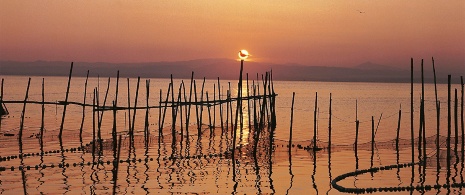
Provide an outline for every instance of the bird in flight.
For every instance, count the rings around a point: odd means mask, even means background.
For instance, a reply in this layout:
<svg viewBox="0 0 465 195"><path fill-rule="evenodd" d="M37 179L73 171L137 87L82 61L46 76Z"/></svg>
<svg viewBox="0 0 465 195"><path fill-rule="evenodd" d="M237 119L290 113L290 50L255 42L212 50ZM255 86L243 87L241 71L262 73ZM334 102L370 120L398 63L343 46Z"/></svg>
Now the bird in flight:
<svg viewBox="0 0 465 195"><path fill-rule="evenodd" d="M356 10L357 11L362 14L362 13L366 13L364 11Z"/></svg>

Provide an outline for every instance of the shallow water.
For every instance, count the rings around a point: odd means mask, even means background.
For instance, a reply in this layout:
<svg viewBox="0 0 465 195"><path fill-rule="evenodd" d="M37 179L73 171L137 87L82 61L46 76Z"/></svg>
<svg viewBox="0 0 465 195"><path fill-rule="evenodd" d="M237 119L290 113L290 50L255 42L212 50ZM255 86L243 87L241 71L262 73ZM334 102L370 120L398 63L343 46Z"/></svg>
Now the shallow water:
<svg viewBox="0 0 465 195"><path fill-rule="evenodd" d="M232 146L231 121L227 121L229 129L222 129L218 106L210 108L210 115L215 127L210 130L208 108L204 106L201 137L196 127L195 108L191 107L191 120L188 126L178 117L175 125L176 139L173 145L171 109L167 109L167 116L164 123L163 138L159 137L159 108L148 111L149 136L144 139L146 109L137 110L135 120L133 111L122 110L117 112L116 119L117 132L122 135L120 163L113 163L114 157L112 139L113 116L111 112L103 112L101 128L103 151L92 151L93 129L92 108L86 107L81 143L79 132L83 114L82 106L67 105L62 141L58 137L64 106L45 105L43 143L39 140L42 114L40 104L26 104L23 138L18 138L23 104L6 104L10 114L1 119L0 134L0 157L17 156L22 153L32 155L0 162L0 167L5 167L5 171L0 171L0 193L5 194L22 193L75 194L112 193L114 184L114 166L118 164L116 192L120 194L168 193L195 194L213 193L220 194L271 194L338 194L342 193L331 186L331 181L342 174L364 169L411 162L410 123L410 84L374 83L343 83L274 81L274 89L277 94L276 103L277 126L274 131L273 148L270 156L269 131L264 131L260 138L258 155L254 157L251 142L253 131L249 127L248 105L244 103L243 130L238 132L237 156L234 162L229 151ZM343 179L337 184L349 188L371 188L444 184L449 183L463 183L463 163L460 136L457 153L453 149L450 169L446 168L445 145L441 145L441 170L437 172L435 150L436 118L434 84L425 84L425 99L427 150L428 157L425 175L420 174L419 166L415 164L413 179L411 167L380 171L373 174L368 173ZM4 76L4 100L24 100L28 78L19 76ZM45 77L45 102L64 101L68 77ZM160 88L165 99L170 79L150 79L149 106L159 106ZM440 126L441 144L447 134L447 85L439 84L438 97L441 103ZM89 78L85 102L92 104L94 87L99 89L99 104L103 105L108 78ZM84 102L84 77L72 77L69 101ZM313 137L315 95L318 95L317 124L317 143L323 150L315 152L298 148L310 145ZM42 77L32 77L28 100L41 101ZM414 119L414 131L417 138L419 126L420 84L415 84ZM128 106L127 80L120 77L117 106ZM296 92L293 125L293 146L290 156L288 148L292 92ZM232 94L237 94L237 81L220 80L222 99L224 99L230 81ZM206 80L204 98L208 92L210 100L217 91L217 80ZM424 194L462 194L463 188L443 188L438 191L433 189ZM146 106L145 78L141 80L137 106ZM115 98L116 78L111 78L106 105L110 105ZM129 103L134 107L137 79L130 79ZM400 146L397 152L395 144L399 108L402 113L400 128ZM331 137L332 145L329 151L329 93L332 97ZM360 120L358 150L354 151L356 117ZM372 115L376 131L374 153L371 148ZM135 135L133 141L127 134L130 124L134 123ZM174 93L176 98L181 80L176 79ZM199 97L202 80L195 80ZM188 95L191 83L187 78L184 82ZM455 137L454 120L452 118L452 136ZM418 162L418 149L415 147L415 161ZM452 85L458 89L460 99L460 85ZM9 132L15 136L9 137L4 134ZM243 95L248 95L244 86ZM416 190L413 194L422 194Z"/></svg>

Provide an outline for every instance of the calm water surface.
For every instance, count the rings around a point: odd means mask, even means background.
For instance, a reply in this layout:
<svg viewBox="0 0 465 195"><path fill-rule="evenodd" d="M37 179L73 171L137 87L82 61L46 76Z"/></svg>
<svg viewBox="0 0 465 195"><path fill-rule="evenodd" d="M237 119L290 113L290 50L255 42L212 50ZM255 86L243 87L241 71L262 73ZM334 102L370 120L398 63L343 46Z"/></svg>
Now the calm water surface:
<svg viewBox="0 0 465 195"><path fill-rule="evenodd" d="M119 166L116 193L121 194L147 194L152 193L169 194L232 194L342 194L331 186L331 181L339 175L361 169L411 162L410 128L410 84L373 83L304 82L275 81L277 124L274 134L273 154L267 154L268 134L264 133L260 142L261 151L256 159L251 154L249 123L247 104L244 102L244 129L238 132L240 154L235 163L225 155L232 142L231 130L221 129L220 106L210 107L210 120L207 106L203 110L202 135L199 140L195 119L195 108L191 108L191 118L188 137L184 119L182 128L179 116L176 122L176 143L173 149L171 131L172 125L171 110L167 109L167 116L164 123L163 138L158 137L159 108L150 109L148 113L148 126L150 135L144 140L146 110L137 110L135 119L133 111L121 110L116 115L117 132L123 136ZM24 193L35 194L101 194L113 192L114 180L113 164L108 162L114 160L112 143L113 112L103 112L101 128L103 151L95 151L92 156L93 120L91 107L86 107L81 141L79 134L83 113L82 106L67 105L62 141L58 137L64 106L45 105L43 143L39 140L42 114L40 104L26 104L23 138L20 144L18 138L23 104L6 104L10 114L1 119L0 134L0 157L16 156L21 153L32 155L24 157L1 161L0 166L7 168L0 172L0 194ZM451 172L448 178L445 157L446 145L441 146L441 169L437 173L435 153L436 116L434 84L425 84L426 133L428 161L424 178L416 167L413 179L413 186L420 184L429 185L463 182L463 165L460 136L457 154L452 153ZM349 177L337 183L345 187L370 188L408 186L412 183L411 167ZM85 77L72 77L69 101L92 103L94 89L98 88L99 104L103 105L108 78L89 78L86 95L84 89ZM24 100L28 77L14 76L1 76L4 80L4 100ZM45 77L45 102L64 101L68 77ZM229 81L232 94L237 94L237 81L220 80L222 96L218 97L217 80L206 80L204 100L208 92L210 100L226 97ZM160 91L164 100L170 80L151 78L149 87L149 106L159 106ZM447 85L438 84L438 98L441 103L440 122L441 143L447 134ZM317 145L326 149L316 152L299 149L296 145L307 146L312 143L313 134L315 101L317 95ZM42 77L32 77L28 100L42 101ZM414 123L415 136L418 136L421 84L415 84ZM128 106L128 81L120 77L117 106ZM293 127L293 147L290 156L288 152L291 103L293 91L295 96ZM137 106L147 106L146 79L141 79ZM115 100L116 78L111 78L106 103L107 107ZM129 103L134 106L138 79L130 78ZM464 189L453 188L428 191L424 194L462 194ZM402 114L400 124L401 147L396 152L395 141L400 109ZM332 98L331 137L332 141L331 152L328 151L329 131L329 107L330 93ZM371 151L372 116L376 127L375 152ZM356 118L360 121L357 154L354 150ZM130 123L134 123L135 134L133 146L127 134ZM181 80L175 78L175 98L178 94ZM184 85L188 97L190 80L186 78ZM196 85L199 97L202 81L198 79ZM460 85L453 85L452 89L457 88L460 101ZM211 120L216 125L211 131L208 125ZM454 122L452 118L452 136L455 136ZM103 164L92 165L93 161L102 161ZM247 95L247 87L243 87L243 96ZM73 150L82 145L84 150ZM460 102L457 115L460 119ZM418 161L418 149L414 157ZM170 156L180 157L171 160ZM24 166L24 172L18 169ZM415 190L414 194L423 194ZM95 122L100 119L95 115ZM458 128L463 128L459 121ZM225 106L222 112L226 115Z"/></svg>

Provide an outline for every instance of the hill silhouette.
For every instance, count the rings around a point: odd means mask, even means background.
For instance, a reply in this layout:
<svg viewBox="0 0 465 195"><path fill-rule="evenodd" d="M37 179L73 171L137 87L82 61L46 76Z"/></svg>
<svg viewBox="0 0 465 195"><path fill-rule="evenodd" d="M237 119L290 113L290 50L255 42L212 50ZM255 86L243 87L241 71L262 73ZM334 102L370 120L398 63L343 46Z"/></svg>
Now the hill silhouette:
<svg viewBox="0 0 465 195"><path fill-rule="evenodd" d="M214 79L219 78L232 80L237 79L240 67L240 61L229 59L199 59L195 60L167 62L125 63L87 62L74 62L73 76L85 76L87 71L90 70L90 76L115 77L118 69L121 77L167 78L172 74L174 78L190 78L193 70L195 73L195 78L201 78ZM250 62L246 61L244 67L244 73L248 73L251 79L255 79L258 72L259 76L267 71L273 70L273 80L308 81L353 82L410 82L410 63L400 68L366 62L353 67L348 67L308 66L297 64L275 64L256 62ZM0 61L0 75L17 75L40 76L67 76L69 70L70 62L54 61L41 61L29 62L7 61ZM439 83L447 83L447 73L436 66L437 79ZM432 71L425 72L425 82L433 82L433 76ZM453 72L455 77L464 75L465 69L463 68ZM419 82L420 74L419 70L415 70L415 82ZM454 82L460 82L460 79L454 79Z"/></svg>

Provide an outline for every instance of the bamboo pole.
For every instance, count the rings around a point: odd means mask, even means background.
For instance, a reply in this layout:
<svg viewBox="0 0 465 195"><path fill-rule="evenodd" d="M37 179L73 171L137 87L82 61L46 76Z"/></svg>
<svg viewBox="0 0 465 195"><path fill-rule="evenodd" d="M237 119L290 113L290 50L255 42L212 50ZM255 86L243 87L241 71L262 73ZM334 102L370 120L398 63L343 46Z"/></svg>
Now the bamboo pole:
<svg viewBox="0 0 465 195"><path fill-rule="evenodd" d="M65 98L65 102L63 110L62 120L61 122L59 135L60 139L62 137L62 133L65 119L67 104L69 92L70 85L72 73L73 67L73 63L72 61L70 70L69 75L67 89Z"/></svg>

